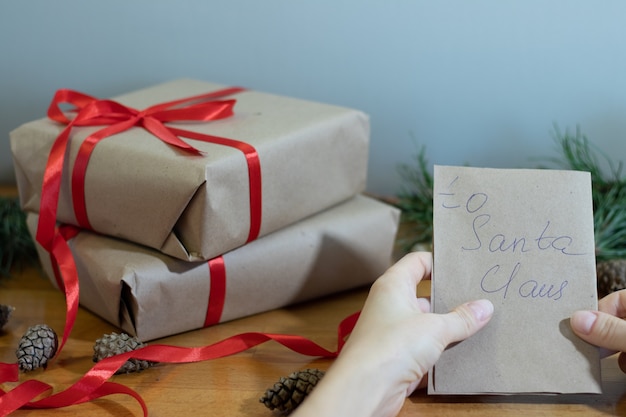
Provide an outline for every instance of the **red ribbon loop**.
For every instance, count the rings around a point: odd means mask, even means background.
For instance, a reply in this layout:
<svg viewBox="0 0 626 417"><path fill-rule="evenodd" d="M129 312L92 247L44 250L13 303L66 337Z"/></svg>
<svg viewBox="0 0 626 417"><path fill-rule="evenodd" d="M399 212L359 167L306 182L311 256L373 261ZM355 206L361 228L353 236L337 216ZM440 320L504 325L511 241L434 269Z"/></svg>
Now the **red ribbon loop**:
<svg viewBox="0 0 626 417"><path fill-rule="evenodd" d="M192 155L201 155L200 151L180 139L180 135L208 142L215 143L214 137L180 130L176 134L174 129L165 125L166 122L205 122L232 117L235 100L216 100L245 90L236 86L208 93L157 104L140 111L111 100L100 100L85 94L67 89L57 90L48 110L48 118L66 125L53 144L47 163L43 182L37 240L46 250L51 251L59 197L61 180L71 129L76 126L107 126L86 138L79 149L72 175L72 199L77 222L82 228L92 229L86 211L84 183L88 162L95 145L102 139L135 127L142 127L164 142ZM260 204L251 201L251 226L260 221L260 211L252 211L252 206L260 208ZM68 104L74 107L70 110L77 114L71 120L61 109L61 104ZM252 180L260 185L261 180Z"/></svg>

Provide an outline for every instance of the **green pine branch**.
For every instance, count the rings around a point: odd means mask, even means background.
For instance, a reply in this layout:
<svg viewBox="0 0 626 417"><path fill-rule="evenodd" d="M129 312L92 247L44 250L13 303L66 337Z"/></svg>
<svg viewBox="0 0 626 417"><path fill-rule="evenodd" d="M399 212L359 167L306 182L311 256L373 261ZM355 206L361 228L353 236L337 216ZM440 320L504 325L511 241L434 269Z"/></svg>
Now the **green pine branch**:
<svg viewBox="0 0 626 417"><path fill-rule="evenodd" d="M17 198L4 197L0 197L0 277L10 276L10 272L13 267L38 260L34 242L28 230L26 223L25 214L21 208Z"/></svg>
<svg viewBox="0 0 626 417"><path fill-rule="evenodd" d="M553 135L562 156L550 159L559 167L565 169L585 171L589 172L592 180L592 199L594 211L594 228L597 262L613 259L626 258L626 181L621 175L623 165L621 161L616 165L614 161L591 143L586 136L582 134L578 127L573 135L567 131L563 133L555 126Z"/></svg>
<svg viewBox="0 0 626 417"><path fill-rule="evenodd" d="M431 242L433 234L432 217L433 219L433 189L434 181L426 156L426 150L424 145L414 157L414 164L402 164L398 166L398 172L403 182L403 186L398 196L397 206L401 209L402 215L402 221L409 229L409 236L400 243L408 250L416 244L419 243Z"/></svg>

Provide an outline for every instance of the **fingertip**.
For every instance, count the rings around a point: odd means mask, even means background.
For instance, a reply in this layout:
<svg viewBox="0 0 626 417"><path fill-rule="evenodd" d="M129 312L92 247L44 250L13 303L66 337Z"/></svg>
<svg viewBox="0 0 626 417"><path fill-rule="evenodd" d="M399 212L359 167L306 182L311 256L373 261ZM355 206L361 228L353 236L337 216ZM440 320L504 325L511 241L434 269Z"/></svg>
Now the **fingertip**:
<svg viewBox="0 0 626 417"><path fill-rule="evenodd" d="M488 321L492 316L494 311L494 307L491 301L484 299L473 301L468 303L468 307L472 312L476 320L480 323Z"/></svg>
<svg viewBox="0 0 626 417"><path fill-rule="evenodd" d="M572 314L570 320L570 324L572 328L575 332L580 334L587 335L591 334L593 326L595 323L598 317L596 313L591 311L577 311Z"/></svg>
<svg viewBox="0 0 626 417"><path fill-rule="evenodd" d="M626 354L625 354L622 352L621 352L618 357L618 365L622 372L626 373Z"/></svg>
<svg viewBox="0 0 626 417"><path fill-rule="evenodd" d="M493 315L494 311L494 306L489 300L483 299L471 301L461 305L448 315L451 319L448 329L450 330L448 334L449 338L448 343L457 342L465 339L471 336L481 329L489 322Z"/></svg>
<svg viewBox="0 0 626 417"><path fill-rule="evenodd" d="M422 313L429 313L430 311L430 303L428 299L424 298L417 298L417 301L418 307Z"/></svg>

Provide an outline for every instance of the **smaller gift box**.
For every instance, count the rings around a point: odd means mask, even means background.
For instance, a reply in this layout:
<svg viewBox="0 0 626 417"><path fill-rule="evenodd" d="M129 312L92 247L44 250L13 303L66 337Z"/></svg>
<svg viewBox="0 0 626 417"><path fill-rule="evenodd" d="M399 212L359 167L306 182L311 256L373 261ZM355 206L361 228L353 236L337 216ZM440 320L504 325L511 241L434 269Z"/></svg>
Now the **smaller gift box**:
<svg viewBox="0 0 626 417"><path fill-rule="evenodd" d="M28 211L40 213L50 227L57 221L148 246L167 254L188 261L208 260L350 198L365 190L369 139L369 118L356 110L249 90L232 89L196 80L177 80L120 96L115 101L94 99L77 92L60 89L51 105L48 118L26 123L11 132L11 146L22 207ZM76 116L61 112L63 102L83 106ZM198 154L173 145L163 138L191 146ZM207 102L196 104L191 97L208 96ZM58 205L52 184L58 179ZM98 139L105 131L118 133ZM48 194L41 204L44 183ZM181 99L188 107L179 108ZM70 130L65 143L66 125Z"/></svg>
<svg viewBox="0 0 626 417"><path fill-rule="evenodd" d="M114 238L81 230L68 242L76 263L79 280L81 305L118 327L142 340L151 340L266 311L372 283L390 266L399 217L399 209L368 197L359 195L348 201L291 225L207 262L189 262L170 257L152 249ZM40 248L40 258L51 281L56 282L49 254ZM29 213L28 222L31 233L36 232L37 214Z"/></svg>

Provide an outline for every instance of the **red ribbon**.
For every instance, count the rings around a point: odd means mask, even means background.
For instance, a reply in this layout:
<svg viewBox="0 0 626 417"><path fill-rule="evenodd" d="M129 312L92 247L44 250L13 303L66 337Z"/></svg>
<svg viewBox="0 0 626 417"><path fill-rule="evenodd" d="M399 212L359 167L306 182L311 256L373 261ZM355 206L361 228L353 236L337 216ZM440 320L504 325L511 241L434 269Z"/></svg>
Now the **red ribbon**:
<svg viewBox="0 0 626 417"><path fill-rule="evenodd" d="M58 408L82 403L111 394L125 394L133 396L140 404L144 412L144 417L148 415L146 404L134 390L119 384L106 382L130 358L163 363L189 363L216 359L242 352L265 342L274 341L302 355L332 358L336 357L343 346L345 339L356 323L359 313L355 313L342 321L338 328L338 350L330 351L311 341L300 336L251 332L236 335L213 344L202 347L182 347L166 345L149 345L143 348L104 359L93 366L87 373L71 386L65 390L36 401L33 399L51 389L50 385L34 380L28 380L12 390L0 396L0 416L5 416L20 408Z"/></svg>
<svg viewBox="0 0 626 417"><path fill-rule="evenodd" d="M66 307L66 315L65 326L62 338L57 349L57 355L60 353L70 334L76 319L79 305L79 283L76 265L71 251L67 242L71 237L75 236L77 232L74 227L66 226L57 229L53 241L51 254L59 273L63 279L62 289L65 293Z"/></svg>
<svg viewBox="0 0 626 417"><path fill-rule="evenodd" d="M206 327L219 323L225 302L226 290L226 272L225 263L223 257L219 256L209 261L208 263L210 278L210 285L209 300L204 325Z"/></svg>
<svg viewBox="0 0 626 417"><path fill-rule="evenodd" d="M250 208L250 227L247 242L257 239L260 230L261 220L261 175L260 162L256 150L250 145L244 142L170 127L163 123L177 121L209 121L232 117L235 100L217 100L215 99L245 91L241 88L233 87L209 93L158 104L141 111L123 105L111 100L100 100L76 91L64 89L57 91L48 110L48 118L66 125L53 143L45 169L41 197L39 221L36 240L47 250L51 250L59 198L61 179L72 128L76 126L106 126L86 138L79 148L71 178L73 206L78 225L84 228L92 229L87 213L85 202L85 177L88 164L93 149L100 140L134 127L144 128L162 141L192 155L200 155L201 152L181 139L183 137L236 148L244 154L248 165ZM73 119L69 119L61 110L60 105L64 103L74 105L77 113Z"/></svg>

